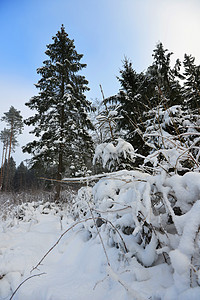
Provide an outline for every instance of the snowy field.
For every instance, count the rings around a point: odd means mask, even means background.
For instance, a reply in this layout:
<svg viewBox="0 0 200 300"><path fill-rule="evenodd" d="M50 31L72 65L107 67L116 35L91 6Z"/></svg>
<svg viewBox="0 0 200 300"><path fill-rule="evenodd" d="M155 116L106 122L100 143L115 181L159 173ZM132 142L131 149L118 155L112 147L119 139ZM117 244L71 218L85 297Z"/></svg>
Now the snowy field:
<svg viewBox="0 0 200 300"><path fill-rule="evenodd" d="M99 180L93 187L87 187L80 189L76 198L70 207L60 207L51 203L34 202L13 207L11 212L5 205L2 209L0 225L0 299L31 300L85 300L102 299L128 300L132 299L177 300L200 299L200 273L199 269L200 247L199 231L200 225L200 174L192 172L183 176L175 175L169 178L164 175L151 176L147 174L135 171L119 171ZM176 211L181 207L181 214Z"/></svg>

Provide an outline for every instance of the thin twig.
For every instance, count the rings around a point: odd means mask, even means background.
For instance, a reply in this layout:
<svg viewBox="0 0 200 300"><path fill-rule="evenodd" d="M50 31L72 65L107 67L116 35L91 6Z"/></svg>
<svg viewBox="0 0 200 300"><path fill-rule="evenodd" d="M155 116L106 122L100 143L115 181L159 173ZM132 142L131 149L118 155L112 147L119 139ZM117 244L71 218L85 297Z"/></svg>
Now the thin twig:
<svg viewBox="0 0 200 300"><path fill-rule="evenodd" d="M93 221L98 219L98 217L94 217L94 216L92 212L93 217L88 218L83 220L81 220L77 222L71 226L61 234L61 235L56 242L45 254L37 264L35 267L33 267L30 273L34 270L38 268L38 266L40 266L42 262L46 257L57 245L66 233L72 229L77 225L81 223L83 223L90 220L94 220ZM116 231L120 237L125 249L127 253L128 251L126 245L121 235L115 226L109 221L104 218L101 219L105 221L105 223L109 223L112 227L114 227ZM96 227L97 229L97 232L99 232L98 227L96 226L96 221L95 224ZM104 247L105 249L105 246ZM106 253L106 250L105 251Z"/></svg>
<svg viewBox="0 0 200 300"><path fill-rule="evenodd" d="M64 178L63 180L49 179L51 178L40 177L40 179L54 182L67 183L75 183L79 182L82 183L84 182L85 183L92 181L94 181L104 177L110 176L112 179L113 177L111 176L121 176L125 173L126 176L129 172L129 171L125 170L121 170L121 171L112 172L108 173L104 173L96 175L89 176L85 177L69 178ZM119 180L124 180L126 179L119 178ZM130 175L131 175L131 171L130 171Z"/></svg>
<svg viewBox="0 0 200 300"><path fill-rule="evenodd" d="M92 208L92 210L96 211L95 212L104 214L105 213L114 213L128 209L129 209L133 208L131 206L127 206L127 207L119 209L111 210L109 210L103 211Z"/></svg>
<svg viewBox="0 0 200 300"><path fill-rule="evenodd" d="M15 290L11 296L9 300L13 299L14 296L18 290L25 282L34 277L40 276L46 274L44 271L43 273L37 274L30 276L20 283L20 284Z"/></svg>
<svg viewBox="0 0 200 300"><path fill-rule="evenodd" d="M109 223L116 231L120 237L123 243L126 253L128 253L128 250L124 241L119 231L116 227L117 226L114 226L112 222L107 220L103 218L100 218L103 220Z"/></svg>
<svg viewBox="0 0 200 300"><path fill-rule="evenodd" d="M98 234L103 248L107 261L108 266L110 266L110 263L107 252L106 251L104 243L101 235L97 225L95 221L95 218L91 207L89 202L87 198L85 198L86 201L88 205L92 218L94 222L94 224L96 228Z"/></svg>
<svg viewBox="0 0 200 300"><path fill-rule="evenodd" d="M39 265L41 265L42 262L45 258L56 246L67 232L74 228L75 226L86 221L91 220L93 219L91 218L87 218L89 219L81 220L79 221L74 224L62 233L58 240L56 242L45 254L37 264L31 271L31 272L36 269L37 269Z"/></svg>

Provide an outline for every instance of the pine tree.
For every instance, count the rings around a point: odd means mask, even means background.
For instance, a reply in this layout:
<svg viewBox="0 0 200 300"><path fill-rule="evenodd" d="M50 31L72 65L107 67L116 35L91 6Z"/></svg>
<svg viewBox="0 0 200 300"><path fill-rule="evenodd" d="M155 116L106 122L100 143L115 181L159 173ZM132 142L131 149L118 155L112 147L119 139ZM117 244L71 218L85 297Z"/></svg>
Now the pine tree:
<svg viewBox="0 0 200 300"><path fill-rule="evenodd" d="M7 164L6 179L5 186L5 190L7 189L7 185L9 176L9 171L10 159L13 145L16 145L16 137L20 134L22 133L23 125L23 121L20 111L16 110L13 106L11 106L8 112L4 113L4 116L0 119L3 121L7 123L9 132L9 143Z"/></svg>
<svg viewBox="0 0 200 300"><path fill-rule="evenodd" d="M3 145L2 152L1 171L0 176L0 191L2 187L3 178L5 174L5 163L7 158L7 154L9 146L10 137L11 133L9 129L3 128L5 129L0 132L0 141L1 141ZM17 141L14 135L11 141L12 152L13 151L14 151L16 146L18 145Z"/></svg>
<svg viewBox="0 0 200 300"><path fill-rule="evenodd" d="M43 62L43 67L37 69L37 73L42 77L35 86L39 89L39 94L30 99L26 104L29 108L37 111L36 114L25 121L26 124L36 126L32 132L39 139L27 144L24 148L23 151L33 154L32 164L36 165L49 166L57 166L57 180L61 180L62 176L68 171L71 175L77 175L86 170L87 164L91 159L93 145L92 140L88 132L89 129L93 129L92 123L88 117L88 113L91 109L91 104L85 97L84 92L88 90L88 81L78 72L87 66L79 61L83 58L83 54L78 54L74 45L74 40L69 39L68 35L65 31L63 24L60 31L52 38L53 43L48 45L45 53L49 58ZM60 192L60 184L57 188L56 198L59 198Z"/></svg>
<svg viewBox="0 0 200 300"><path fill-rule="evenodd" d="M10 131L5 128L3 129L5 130L1 131L0 135L0 139L3 145L2 152L1 168L0 179L0 190L2 189L3 177L4 177L5 169L5 165L7 154L8 147L9 143L10 135Z"/></svg>

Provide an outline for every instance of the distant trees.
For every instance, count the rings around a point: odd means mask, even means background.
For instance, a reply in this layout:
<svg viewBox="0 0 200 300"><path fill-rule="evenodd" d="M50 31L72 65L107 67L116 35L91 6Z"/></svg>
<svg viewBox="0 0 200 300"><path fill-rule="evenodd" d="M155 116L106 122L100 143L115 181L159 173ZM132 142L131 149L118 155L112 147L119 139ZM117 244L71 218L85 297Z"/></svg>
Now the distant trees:
<svg viewBox="0 0 200 300"><path fill-rule="evenodd" d="M2 173L2 169L6 175L6 176L2 176L1 191L13 192L32 191L37 190L43 186L41 182L41 181L38 180L35 170L27 168L27 165L26 167L22 161L18 167L16 167L16 163L13 158L11 155L9 165L9 172L7 177L7 170L8 167L7 158L1 167L0 170Z"/></svg>
<svg viewBox="0 0 200 300"><path fill-rule="evenodd" d="M85 174L88 164L92 160L93 144L92 139L87 130L93 129L93 125L88 117L88 113L91 109L91 104L85 97L84 92L88 90L88 81L78 72L87 66L80 62L83 56L82 54L78 54L74 45L74 40L70 40L62 24L61 30L53 38L53 43L48 45L45 53L49 58L43 62L43 67L39 68L36 72L42 76L36 85L39 90L39 94L31 98L26 104L29 108L37 111L36 114L25 121L26 124L35 126L33 132L37 139L27 144L22 151L33 154L32 163L34 167L41 166L44 167L57 166L57 180L61 180L62 176L67 173L74 176ZM60 192L60 185L57 186L56 198L59 198Z"/></svg>
<svg viewBox="0 0 200 300"><path fill-rule="evenodd" d="M16 191L23 191L39 189L38 188L40 184L39 185L38 179L34 170L32 169L28 169L27 166L26 167L22 161L19 166L16 169L13 179L13 190Z"/></svg>
<svg viewBox="0 0 200 300"><path fill-rule="evenodd" d="M7 113L6 111L0 121L4 121L8 127L1 131L0 135L0 139L3 145L1 169L0 186L2 185L3 179L4 177L4 189L6 190L8 186L9 182L8 183L9 177L10 168L11 162L10 164L11 153L15 148L17 145L17 136L22 133L23 125L23 120L20 111L16 110L12 105ZM6 170L5 169L5 165L7 165Z"/></svg>
<svg viewBox="0 0 200 300"><path fill-rule="evenodd" d="M6 176L3 177L2 184L2 190L5 191L14 191L13 185L14 181L13 180L15 175L16 169L16 163L13 158L12 155L9 160L9 164L8 165L8 160L6 160L3 166Z"/></svg>

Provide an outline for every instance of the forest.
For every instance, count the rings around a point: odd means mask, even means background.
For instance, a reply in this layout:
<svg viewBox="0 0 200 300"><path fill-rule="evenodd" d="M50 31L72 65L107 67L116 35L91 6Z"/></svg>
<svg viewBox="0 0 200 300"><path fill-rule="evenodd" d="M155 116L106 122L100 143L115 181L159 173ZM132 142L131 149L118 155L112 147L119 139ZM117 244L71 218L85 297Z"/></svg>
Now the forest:
<svg viewBox="0 0 200 300"><path fill-rule="evenodd" d="M83 294L80 298L73 289L68 299L104 299L108 293L111 299L198 299L200 290L200 173L200 66L195 64L195 57L185 53L183 62L179 59L174 61L173 54L159 41L152 53L152 64L139 74L134 68L134 60L125 57L117 79L121 85L118 93L109 97L104 96L103 88L100 84L102 99L88 100L85 95L90 86L84 75L85 64L81 62L83 55L77 52L74 43L69 37L63 24L45 51L47 59L43 62L43 66L37 69L40 79L35 85L39 92L24 104L34 111L34 115L24 120L21 112L12 106L0 118L7 125L0 133L0 139L3 146L2 151L0 183L1 214L0 233L2 239L9 234L12 238L12 243L5 242L0 258L3 267L0 271L0 299L65 299L69 286L65 285L66 278L73 278L73 283L82 282ZM31 126L35 139L22 147L23 151L31 154L31 159L17 166L12 155L18 145L18 136L23 133L24 125ZM20 233L18 247L23 249L28 264L23 264L19 257L15 239L16 233ZM31 249L27 235L31 233L35 242L43 237L46 242L37 245L37 252ZM80 268L85 277L72 277L78 274L78 261L83 259L87 262L80 264ZM76 267L68 273L62 265L69 268L71 259ZM99 254L97 260L90 258L96 250ZM56 275L61 271L60 280L55 280ZM51 288L54 277L55 289ZM25 237L24 245L19 241ZM29 253L34 253L31 260ZM43 294L39 296L40 288ZM77 249L72 256L73 249ZM89 288L85 285L89 281ZM33 284L29 285L26 280Z"/></svg>

